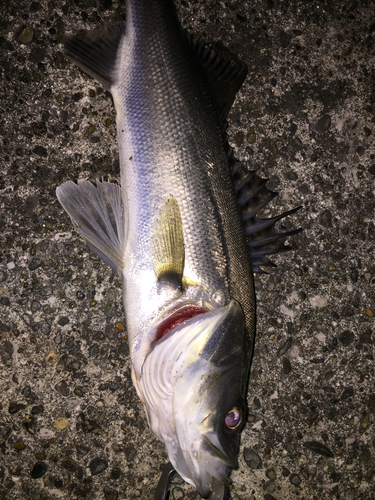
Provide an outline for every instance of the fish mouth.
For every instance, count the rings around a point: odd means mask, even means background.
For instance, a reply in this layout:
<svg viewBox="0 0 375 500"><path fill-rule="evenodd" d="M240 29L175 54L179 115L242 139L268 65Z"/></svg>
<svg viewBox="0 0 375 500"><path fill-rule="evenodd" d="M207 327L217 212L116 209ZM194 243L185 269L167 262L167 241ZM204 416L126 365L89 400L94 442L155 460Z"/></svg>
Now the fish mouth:
<svg viewBox="0 0 375 500"><path fill-rule="evenodd" d="M195 487L201 497L205 499L214 500L223 500L225 491L229 486L228 472L234 467L234 463L226 454L216 434L213 430L201 435L201 453L197 459L194 468L191 463L191 457L186 457L184 452L185 464L190 472L186 475L186 470L181 470L175 465L176 469L184 480Z"/></svg>
<svg viewBox="0 0 375 500"><path fill-rule="evenodd" d="M211 484L209 489L196 489L202 498L210 500L223 500L225 491L229 484L229 481L224 483L218 480L213 476L211 478Z"/></svg>
<svg viewBox="0 0 375 500"><path fill-rule="evenodd" d="M202 464L201 476L197 480L195 486L202 498L213 500L223 500L224 491L229 485L228 473L232 466L228 464L228 459L222 462L221 458L217 458L213 455L211 459Z"/></svg>
<svg viewBox="0 0 375 500"><path fill-rule="evenodd" d="M209 312L209 309L200 306L192 305L184 305L170 314L160 323L156 330L155 343L165 336L169 332L186 321L198 315L203 314Z"/></svg>
<svg viewBox="0 0 375 500"><path fill-rule="evenodd" d="M219 460L222 465L230 468L234 468L235 464L227 455L216 433L212 431L208 432L202 436L202 443L211 453L213 462ZM222 476L216 478L223 482L227 482L227 480L222 478L226 477L222 475Z"/></svg>

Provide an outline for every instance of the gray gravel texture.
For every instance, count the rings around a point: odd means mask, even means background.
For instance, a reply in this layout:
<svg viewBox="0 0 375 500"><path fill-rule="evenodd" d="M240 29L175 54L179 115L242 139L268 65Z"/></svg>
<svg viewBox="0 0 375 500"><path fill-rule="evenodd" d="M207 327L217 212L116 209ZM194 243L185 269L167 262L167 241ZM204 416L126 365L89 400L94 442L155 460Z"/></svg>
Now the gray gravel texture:
<svg viewBox="0 0 375 500"><path fill-rule="evenodd" d="M242 438L238 469L232 473L232 499L320 499L375 499L375 430L374 345L375 281L374 246L375 114L375 4L372 0L310 1L255 0L251 1L176 0L182 24L205 40L221 41L248 65L249 75L229 116L229 135L237 156L281 193L264 212L273 214L302 204L303 210L281 224L284 229L301 226L305 231L293 239L294 252L275 257L278 267L255 279L258 304L257 338L249 391L249 417ZM152 436L131 382L120 280L85 246L55 198L55 186L67 179L118 179L119 169L112 97L65 58L56 34L98 26L115 12L125 14L124 1L57 0L36 2L3 0L0 22L1 117L0 228L0 499L151 499L167 457L162 445ZM171 499L197 499L194 490L176 479L172 486Z"/></svg>

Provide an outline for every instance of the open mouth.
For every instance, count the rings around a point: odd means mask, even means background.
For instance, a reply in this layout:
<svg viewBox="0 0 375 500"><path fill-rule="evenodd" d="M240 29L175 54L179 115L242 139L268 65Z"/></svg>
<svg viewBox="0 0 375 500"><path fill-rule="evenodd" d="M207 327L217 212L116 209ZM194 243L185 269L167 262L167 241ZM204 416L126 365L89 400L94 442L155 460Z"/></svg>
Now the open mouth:
<svg viewBox="0 0 375 500"><path fill-rule="evenodd" d="M159 340L172 330L183 322L195 316L208 312L208 309L203 308L195 306L188 306L190 307L185 307L176 311L163 322L162 322L157 331L155 342Z"/></svg>

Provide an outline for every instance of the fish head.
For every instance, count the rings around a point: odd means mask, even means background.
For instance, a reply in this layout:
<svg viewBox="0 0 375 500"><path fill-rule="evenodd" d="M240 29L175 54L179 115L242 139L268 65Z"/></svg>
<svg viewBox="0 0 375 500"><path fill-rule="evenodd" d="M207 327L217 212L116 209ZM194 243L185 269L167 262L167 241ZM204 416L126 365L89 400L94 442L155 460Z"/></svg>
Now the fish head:
<svg viewBox="0 0 375 500"><path fill-rule="evenodd" d="M244 348L245 328L244 314L238 302L232 299L228 305L191 318L172 330L155 344L145 360L139 384L141 395L152 431L165 444L171 463L184 480L195 487L203 498L222 500L230 469L236 466L239 440L239 434L244 424L246 409L246 390L248 371L248 356Z"/></svg>

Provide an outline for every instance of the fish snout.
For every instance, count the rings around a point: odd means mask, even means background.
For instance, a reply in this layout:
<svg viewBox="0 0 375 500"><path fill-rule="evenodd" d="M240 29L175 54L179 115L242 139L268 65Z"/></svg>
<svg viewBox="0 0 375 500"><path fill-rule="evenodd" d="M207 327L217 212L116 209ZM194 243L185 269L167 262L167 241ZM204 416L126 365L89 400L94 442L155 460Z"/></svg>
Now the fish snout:
<svg viewBox="0 0 375 500"><path fill-rule="evenodd" d="M202 445L202 453L198 463L199 470L198 477L195 478L195 486L202 498L213 500L224 500L229 483L228 476L229 472L235 465L233 460L231 460L225 452L216 434L212 432L209 432L203 436L201 441Z"/></svg>
<svg viewBox="0 0 375 500"><path fill-rule="evenodd" d="M228 487L228 481L226 478L225 482L221 482L221 481L212 476L210 478L210 486L203 488L195 487L202 498L210 500L225 500L230 497L227 497Z"/></svg>

